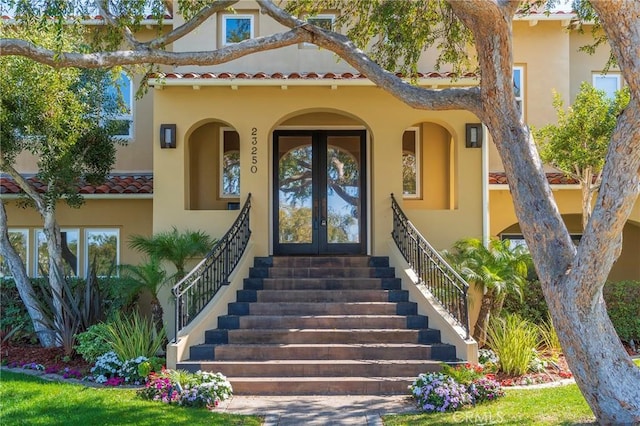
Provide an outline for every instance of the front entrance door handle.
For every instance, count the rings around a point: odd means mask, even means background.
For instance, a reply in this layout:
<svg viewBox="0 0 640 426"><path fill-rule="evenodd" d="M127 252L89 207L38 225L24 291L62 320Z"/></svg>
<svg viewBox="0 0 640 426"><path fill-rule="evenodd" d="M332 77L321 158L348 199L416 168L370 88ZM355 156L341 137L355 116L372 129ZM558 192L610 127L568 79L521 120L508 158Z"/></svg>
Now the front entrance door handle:
<svg viewBox="0 0 640 426"><path fill-rule="evenodd" d="M327 221L326 219L322 219L321 222L321 226L326 227L327 225Z"/></svg>

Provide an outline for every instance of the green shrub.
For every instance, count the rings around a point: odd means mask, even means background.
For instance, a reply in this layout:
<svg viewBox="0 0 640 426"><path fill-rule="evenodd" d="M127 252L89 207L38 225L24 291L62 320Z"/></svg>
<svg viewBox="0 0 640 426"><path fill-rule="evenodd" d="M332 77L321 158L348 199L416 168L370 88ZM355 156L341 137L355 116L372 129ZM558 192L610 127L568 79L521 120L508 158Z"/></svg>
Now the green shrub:
<svg viewBox="0 0 640 426"><path fill-rule="evenodd" d="M107 341L107 323L99 323L89 327L86 331L76 335L76 340L77 344L75 347L76 352L82 356L86 361L92 364L96 361L98 357L112 350L111 347Z"/></svg>
<svg viewBox="0 0 640 426"><path fill-rule="evenodd" d="M155 356L159 352L166 337L166 334L163 327L160 333L156 333L154 324L149 320L143 317L134 310L127 318L120 313L116 314L112 320L107 323L105 331L106 333L106 340L121 360L127 360L134 359L140 356L151 358Z"/></svg>
<svg viewBox="0 0 640 426"><path fill-rule="evenodd" d="M514 314L509 314L502 318L493 318L488 329L488 345L495 352L499 358L500 370L506 373L520 375L525 374L528 370L534 354L534 350L538 343L538 331L535 325Z"/></svg>
<svg viewBox="0 0 640 426"><path fill-rule="evenodd" d="M541 323L538 327L539 332L540 336L540 342L539 349L552 353L559 353L562 351L558 336L552 321L550 318L548 320Z"/></svg>
<svg viewBox="0 0 640 426"><path fill-rule="evenodd" d="M636 342L640 341L640 281L620 281L606 284L603 292L609 316L620 338L624 341L634 340Z"/></svg>
<svg viewBox="0 0 640 426"><path fill-rule="evenodd" d="M548 307L543 294L540 282L537 280L528 280L526 285L522 287L522 300L516 295L507 293L503 307L503 313L517 314L523 319L527 320L535 324L539 324L547 320L549 316Z"/></svg>

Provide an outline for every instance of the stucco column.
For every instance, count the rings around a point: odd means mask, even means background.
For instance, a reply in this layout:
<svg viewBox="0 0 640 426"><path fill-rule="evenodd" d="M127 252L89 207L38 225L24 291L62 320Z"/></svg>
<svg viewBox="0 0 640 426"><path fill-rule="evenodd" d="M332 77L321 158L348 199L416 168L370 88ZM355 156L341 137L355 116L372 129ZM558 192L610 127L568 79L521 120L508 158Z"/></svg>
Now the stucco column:
<svg viewBox="0 0 640 426"><path fill-rule="evenodd" d="M398 201L402 203L402 135L405 127L393 126L390 122L382 120L371 127L370 138L370 165L369 169L371 198L370 202L371 240L371 255L388 255L387 242L392 230L392 215L390 194L394 193Z"/></svg>

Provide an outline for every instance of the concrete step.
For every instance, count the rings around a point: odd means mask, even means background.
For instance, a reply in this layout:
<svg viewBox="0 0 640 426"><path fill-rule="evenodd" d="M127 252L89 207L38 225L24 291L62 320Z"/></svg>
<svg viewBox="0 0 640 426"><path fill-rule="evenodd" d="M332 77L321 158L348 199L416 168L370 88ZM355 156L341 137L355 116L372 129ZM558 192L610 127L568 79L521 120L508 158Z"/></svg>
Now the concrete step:
<svg viewBox="0 0 640 426"><path fill-rule="evenodd" d="M408 292L401 290L304 290L237 290L237 302L257 302L261 303L288 302L324 303L331 302L403 302L408 301Z"/></svg>
<svg viewBox="0 0 640 426"><path fill-rule="evenodd" d="M230 379L235 395L406 395L408 387L416 377L312 377L300 378L278 377L266 377L262 378L234 378Z"/></svg>
<svg viewBox="0 0 640 426"><path fill-rule="evenodd" d="M344 302L322 303L300 303L278 302L276 303L250 303L247 313L249 315L279 315L283 316L292 315L398 315L397 303L388 302Z"/></svg>
<svg viewBox="0 0 640 426"><path fill-rule="evenodd" d="M254 344L307 344L340 343L350 344L361 343L438 343L440 339L440 331L430 329L417 330L403 329L335 329L331 330L323 329L305 329L292 328L288 329L247 329L227 330L222 334L217 330L205 331L205 343Z"/></svg>
<svg viewBox="0 0 640 426"><path fill-rule="evenodd" d="M428 359L442 361L455 360L455 346L443 344L421 344L403 343L401 344L247 344L223 344L219 345L203 344L190 347L190 360L243 360L247 361L262 360L293 360L297 359L314 360L338 360L371 359L389 360L396 359Z"/></svg>
<svg viewBox="0 0 640 426"><path fill-rule="evenodd" d="M268 360L264 361L186 361L178 364L177 368L194 372L199 370L216 372L220 372L228 377L238 378L243 377L343 377L416 376L421 373L440 371L442 363L438 361L422 360L334 360L327 361L318 360Z"/></svg>
<svg viewBox="0 0 640 426"><path fill-rule="evenodd" d="M250 278L395 278L395 272L393 268L389 267L384 267L380 268L374 267L357 267L345 268L323 267L293 268L289 267L269 268L265 268L251 267L250 272Z"/></svg>
<svg viewBox="0 0 640 426"><path fill-rule="evenodd" d="M389 328L394 329L407 328L408 321L406 316L398 315L337 315L277 316L246 315L237 317L237 325L226 321L229 316L219 318L218 328L223 329L355 329L380 329Z"/></svg>
<svg viewBox="0 0 640 426"><path fill-rule="evenodd" d="M254 267L301 267L305 268L312 267L389 267L389 261L387 257L363 256L292 256L288 257L284 256L278 256L274 257L256 257L254 260Z"/></svg>
<svg viewBox="0 0 640 426"><path fill-rule="evenodd" d="M401 290L401 280L397 278L249 278L244 280L244 289L247 290L382 290Z"/></svg>

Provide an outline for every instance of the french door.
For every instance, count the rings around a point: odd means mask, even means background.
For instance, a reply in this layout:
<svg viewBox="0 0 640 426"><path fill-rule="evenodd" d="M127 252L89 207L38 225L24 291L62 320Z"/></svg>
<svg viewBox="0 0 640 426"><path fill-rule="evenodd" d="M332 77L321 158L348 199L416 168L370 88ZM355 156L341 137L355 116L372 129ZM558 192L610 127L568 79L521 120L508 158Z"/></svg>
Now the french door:
<svg viewBox="0 0 640 426"><path fill-rule="evenodd" d="M274 254L366 254L366 196L365 192L366 166L366 134L364 130L339 130L315 131L283 130L274 132L274 215Z"/></svg>

